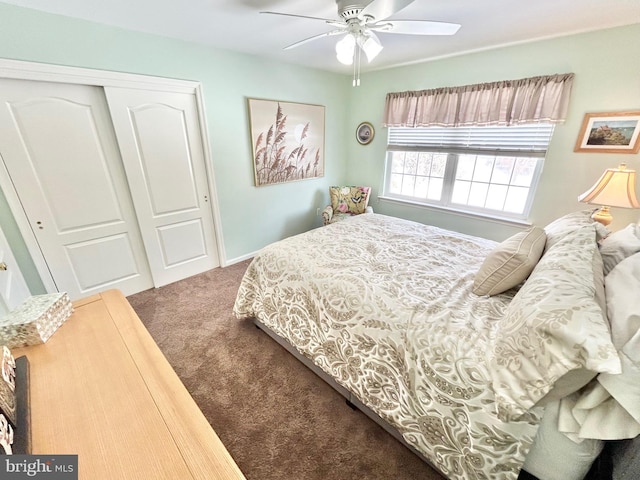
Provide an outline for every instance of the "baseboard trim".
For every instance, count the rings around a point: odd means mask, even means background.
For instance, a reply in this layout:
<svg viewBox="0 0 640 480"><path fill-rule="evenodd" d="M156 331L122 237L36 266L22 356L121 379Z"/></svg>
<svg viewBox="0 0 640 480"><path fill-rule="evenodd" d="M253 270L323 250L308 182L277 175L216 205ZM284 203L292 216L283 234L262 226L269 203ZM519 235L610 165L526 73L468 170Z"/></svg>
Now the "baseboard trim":
<svg viewBox="0 0 640 480"><path fill-rule="evenodd" d="M231 259L227 259L222 267L227 267L244 261L252 258L259 252L255 251L244 255L242 256Z"/></svg>

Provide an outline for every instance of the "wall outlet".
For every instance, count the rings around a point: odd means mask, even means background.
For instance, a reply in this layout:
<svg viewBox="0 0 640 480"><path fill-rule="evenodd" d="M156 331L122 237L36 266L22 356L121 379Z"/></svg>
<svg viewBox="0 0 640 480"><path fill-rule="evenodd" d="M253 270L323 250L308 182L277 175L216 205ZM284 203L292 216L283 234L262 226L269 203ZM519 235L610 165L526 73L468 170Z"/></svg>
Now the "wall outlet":
<svg viewBox="0 0 640 480"><path fill-rule="evenodd" d="M316 216L320 216L321 209L318 207L316 211Z"/></svg>

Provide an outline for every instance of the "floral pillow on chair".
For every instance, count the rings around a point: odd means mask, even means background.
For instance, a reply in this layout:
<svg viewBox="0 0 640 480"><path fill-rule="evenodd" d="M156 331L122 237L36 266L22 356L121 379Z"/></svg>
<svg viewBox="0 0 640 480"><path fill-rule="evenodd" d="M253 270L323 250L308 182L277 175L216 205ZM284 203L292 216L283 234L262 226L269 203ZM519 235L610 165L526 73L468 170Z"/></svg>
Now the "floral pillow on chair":
<svg viewBox="0 0 640 480"><path fill-rule="evenodd" d="M354 215L365 213L369 198L370 192L370 187L352 186L348 186L344 187L330 187L330 195L331 205L335 213L351 214Z"/></svg>

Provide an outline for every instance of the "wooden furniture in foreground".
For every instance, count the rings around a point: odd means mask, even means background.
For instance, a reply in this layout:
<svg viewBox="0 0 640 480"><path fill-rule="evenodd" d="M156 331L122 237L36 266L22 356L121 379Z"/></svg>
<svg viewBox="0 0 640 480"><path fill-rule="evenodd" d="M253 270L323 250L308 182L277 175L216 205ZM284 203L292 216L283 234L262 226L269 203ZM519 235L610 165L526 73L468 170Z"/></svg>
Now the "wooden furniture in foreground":
<svg viewBox="0 0 640 480"><path fill-rule="evenodd" d="M78 454L79 479L181 479L224 480L245 478L226 449L121 292L112 290L73 303L75 312L45 344L12 350L15 357L26 355L30 362L31 444L33 454Z"/></svg>

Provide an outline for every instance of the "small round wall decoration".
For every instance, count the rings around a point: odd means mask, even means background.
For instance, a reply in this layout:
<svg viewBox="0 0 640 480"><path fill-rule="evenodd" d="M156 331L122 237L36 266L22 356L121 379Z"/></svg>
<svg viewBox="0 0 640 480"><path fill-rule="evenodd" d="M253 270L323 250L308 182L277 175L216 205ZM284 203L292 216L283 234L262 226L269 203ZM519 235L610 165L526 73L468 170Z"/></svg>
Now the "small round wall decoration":
<svg viewBox="0 0 640 480"><path fill-rule="evenodd" d="M356 128L356 138L359 143L363 145L367 145L373 140L375 132L372 124L368 122L363 122Z"/></svg>

